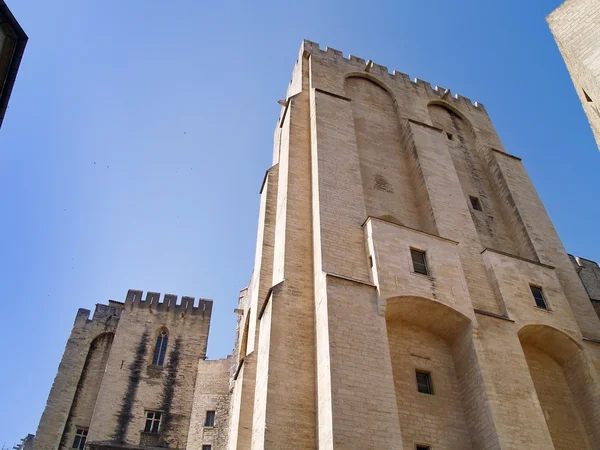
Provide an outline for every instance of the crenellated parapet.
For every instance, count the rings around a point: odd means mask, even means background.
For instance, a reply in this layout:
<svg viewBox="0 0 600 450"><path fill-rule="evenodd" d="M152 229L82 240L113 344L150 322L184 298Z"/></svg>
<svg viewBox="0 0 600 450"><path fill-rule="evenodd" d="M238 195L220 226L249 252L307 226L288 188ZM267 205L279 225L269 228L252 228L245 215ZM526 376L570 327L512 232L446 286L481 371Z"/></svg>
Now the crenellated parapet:
<svg viewBox="0 0 600 450"><path fill-rule="evenodd" d="M143 299L143 291L139 290L129 290L126 297L124 305L124 309L149 309L155 311L171 312L177 314L184 314L198 315L210 317L212 309L212 300L199 298L196 302L195 297L183 296L180 299L177 295L169 294L160 295L160 293L148 291Z"/></svg>
<svg viewBox="0 0 600 450"><path fill-rule="evenodd" d="M87 326L99 324L105 327L111 323L113 324L111 328L114 328L119 319L122 310L124 305L123 303L109 300L108 305L97 303L92 316L90 310L85 308L79 308L75 320L75 326Z"/></svg>
<svg viewBox="0 0 600 450"><path fill-rule="evenodd" d="M429 94L433 93L439 100L452 104L460 105L480 111L485 111L484 105L478 102L473 102L468 98L458 94L452 94L450 90L439 86L432 86L429 82L416 78L412 78L405 73L394 70L390 71L387 67L353 55L344 56L342 51L328 47L321 49L319 44L308 40L304 40L301 47L300 56L307 57L311 55L315 55L322 59L328 60L337 64L343 64L351 67L356 71L371 75L380 79L390 86L398 83L405 86L410 84L425 91Z"/></svg>

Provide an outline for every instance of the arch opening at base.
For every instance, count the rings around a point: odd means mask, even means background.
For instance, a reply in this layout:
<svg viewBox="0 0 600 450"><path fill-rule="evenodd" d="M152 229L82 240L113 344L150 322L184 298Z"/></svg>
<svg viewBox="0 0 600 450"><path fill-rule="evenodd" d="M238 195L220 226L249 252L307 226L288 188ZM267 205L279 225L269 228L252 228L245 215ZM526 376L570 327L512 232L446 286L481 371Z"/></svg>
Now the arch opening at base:
<svg viewBox="0 0 600 450"><path fill-rule="evenodd" d="M541 408L555 449L557 450L578 448L584 450L593 448L591 443L598 439L597 425L600 421L596 409L593 405L599 399L598 384L594 382L586 356L580 343L560 330L545 325L534 324L525 326L519 330L518 335Z"/></svg>
<svg viewBox="0 0 600 450"><path fill-rule="evenodd" d="M413 448L413 442L428 442L435 448L448 448L472 449L471 435L466 413L471 408L462 401L468 393L464 388L465 381L463 352L469 360L472 354L457 349L472 340L471 319L459 312L436 301L420 297L396 297L386 300L385 317L399 419L405 448Z"/></svg>

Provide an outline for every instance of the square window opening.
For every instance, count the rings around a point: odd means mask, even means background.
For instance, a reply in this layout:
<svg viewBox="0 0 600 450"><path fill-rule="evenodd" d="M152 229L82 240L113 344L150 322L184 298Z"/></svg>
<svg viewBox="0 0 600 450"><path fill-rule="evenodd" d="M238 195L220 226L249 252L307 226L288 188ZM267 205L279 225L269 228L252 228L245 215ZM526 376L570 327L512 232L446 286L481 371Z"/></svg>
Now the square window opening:
<svg viewBox="0 0 600 450"><path fill-rule="evenodd" d="M202 450L211 450L212 448L212 446L210 445L202 445Z"/></svg>
<svg viewBox="0 0 600 450"><path fill-rule="evenodd" d="M453 140L453 134L448 132L446 132L447 139L449 140Z"/></svg>
<svg viewBox="0 0 600 450"><path fill-rule="evenodd" d="M76 434L73 443L72 448L74 449L83 450L85 447L86 442L87 438L88 430L87 428L77 428L76 430Z"/></svg>
<svg viewBox="0 0 600 450"><path fill-rule="evenodd" d="M204 426L207 427L214 427L216 412L214 411L207 411L206 414L205 422Z"/></svg>
<svg viewBox="0 0 600 450"><path fill-rule="evenodd" d="M416 377L418 392L426 394L433 395L433 388L431 380L431 376L430 372L421 371L417 370L416 373Z"/></svg>
<svg viewBox="0 0 600 450"><path fill-rule="evenodd" d="M411 249L411 255L413 266L414 272L420 274L425 275L429 275L429 272L426 257L426 252L414 249Z"/></svg>
<svg viewBox="0 0 600 450"><path fill-rule="evenodd" d="M157 411L146 411L146 420L145 425L144 432L149 433L154 433L154 434L158 433L160 429L160 425L162 417L162 413Z"/></svg>
<svg viewBox="0 0 600 450"><path fill-rule="evenodd" d="M471 207L475 210L480 211L482 211L482 207L480 201L478 197L470 196Z"/></svg>
<svg viewBox="0 0 600 450"><path fill-rule="evenodd" d="M531 292L534 299L537 307L540 308L544 309L548 309L547 303L541 287L530 285Z"/></svg>

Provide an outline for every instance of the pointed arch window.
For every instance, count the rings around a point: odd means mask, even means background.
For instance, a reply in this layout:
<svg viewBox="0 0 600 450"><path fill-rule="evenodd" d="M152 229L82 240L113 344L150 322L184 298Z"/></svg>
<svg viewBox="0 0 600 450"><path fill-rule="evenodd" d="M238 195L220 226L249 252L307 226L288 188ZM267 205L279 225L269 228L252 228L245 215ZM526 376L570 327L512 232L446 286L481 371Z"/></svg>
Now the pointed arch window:
<svg viewBox="0 0 600 450"><path fill-rule="evenodd" d="M167 330L163 328L158 335L157 338L155 347L152 361L152 365L162 366L164 362L168 341L168 335Z"/></svg>

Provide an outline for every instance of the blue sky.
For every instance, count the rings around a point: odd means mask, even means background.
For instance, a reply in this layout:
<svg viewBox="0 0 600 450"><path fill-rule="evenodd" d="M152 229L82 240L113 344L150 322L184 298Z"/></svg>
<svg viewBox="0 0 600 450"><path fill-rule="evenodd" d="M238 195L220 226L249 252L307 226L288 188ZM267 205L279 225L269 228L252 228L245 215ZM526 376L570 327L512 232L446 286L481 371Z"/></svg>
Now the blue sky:
<svg viewBox="0 0 600 450"><path fill-rule="evenodd" d="M122 300L130 288L209 298L215 300L208 357L224 357L233 347L236 300L252 273L260 185L271 160L272 136L279 108L277 100L283 97L303 37L440 85L485 104L508 152L521 156L569 252L599 260L597 178L600 171L600 155L564 65L544 19L561 0L449 1L240 2L160 1L7 0L30 39L0 136L0 201L4 212L0 232L0 285L4 299L0 304L0 320L4 339L0 389L0 441L10 445L36 428L77 310L111 299Z"/></svg>

